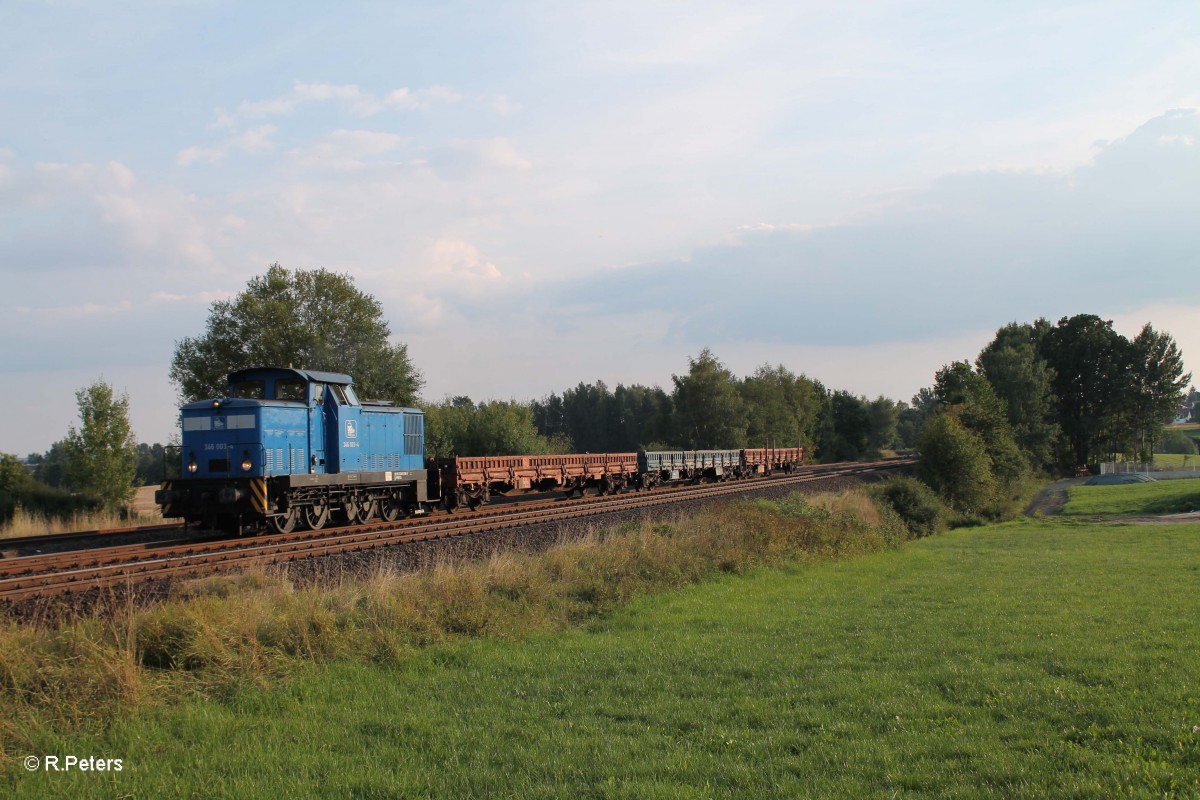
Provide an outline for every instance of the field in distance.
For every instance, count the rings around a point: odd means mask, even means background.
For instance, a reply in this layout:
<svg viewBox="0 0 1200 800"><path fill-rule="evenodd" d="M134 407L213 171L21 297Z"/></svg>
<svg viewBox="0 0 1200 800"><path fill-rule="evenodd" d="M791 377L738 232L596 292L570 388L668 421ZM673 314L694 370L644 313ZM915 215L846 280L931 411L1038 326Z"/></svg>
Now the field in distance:
<svg viewBox="0 0 1200 800"><path fill-rule="evenodd" d="M666 595L647 597L586 631L504 642L477 640L428 648L395 668L338 663L310 667L281 689L241 689L224 702L194 701L119 723L101 737L46 740L46 752L76 752L124 759L121 774L17 775L12 786L20 797L126 793L138 796L591 797L1194 797L1200 792L1200 591L1200 525L1116 525L1066 516L954 531L865 558L729 577ZM1162 497L1147 497L1141 486L1103 487L1111 513L1147 513ZM1186 495L1199 484L1184 480L1161 484Z"/></svg>

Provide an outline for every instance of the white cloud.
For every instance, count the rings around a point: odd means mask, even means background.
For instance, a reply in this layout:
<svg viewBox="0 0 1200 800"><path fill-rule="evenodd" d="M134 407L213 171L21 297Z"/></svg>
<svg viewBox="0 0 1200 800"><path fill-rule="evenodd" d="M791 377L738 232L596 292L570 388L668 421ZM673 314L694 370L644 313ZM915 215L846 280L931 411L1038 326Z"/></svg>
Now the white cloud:
<svg viewBox="0 0 1200 800"><path fill-rule="evenodd" d="M383 99L383 105L405 109L413 109L426 110L436 103L450 104L459 102L462 98L460 94L446 86L433 86L423 89L411 90L407 88L402 88L390 91Z"/></svg>
<svg viewBox="0 0 1200 800"><path fill-rule="evenodd" d="M275 125L264 124L229 137L214 147L190 146L178 152L175 162L181 166L188 166L196 162L219 163L232 151L238 151L253 155L259 155L273 151L276 145L270 138L279 130Z"/></svg>
<svg viewBox="0 0 1200 800"><path fill-rule="evenodd" d="M478 249L467 241L448 239L438 239L430 247L428 253L429 262L434 273L468 281L481 279L486 282L503 281L503 276L498 268L491 262L482 257Z"/></svg>
<svg viewBox="0 0 1200 800"><path fill-rule="evenodd" d="M311 83L296 81L289 92L274 98L241 102L233 112L217 109L215 118L209 127L215 129L234 127L244 119L260 119L290 114L303 104L335 102L352 114L362 117L374 116L387 107L426 110L436 104L457 103L462 97L451 88L439 85L418 89L400 88L389 91L382 97L353 84Z"/></svg>
<svg viewBox="0 0 1200 800"><path fill-rule="evenodd" d="M307 168L318 168L351 171L378 164L381 157L395 154L408 139L396 134L375 131L338 129L313 145L290 150L288 155L297 164Z"/></svg>

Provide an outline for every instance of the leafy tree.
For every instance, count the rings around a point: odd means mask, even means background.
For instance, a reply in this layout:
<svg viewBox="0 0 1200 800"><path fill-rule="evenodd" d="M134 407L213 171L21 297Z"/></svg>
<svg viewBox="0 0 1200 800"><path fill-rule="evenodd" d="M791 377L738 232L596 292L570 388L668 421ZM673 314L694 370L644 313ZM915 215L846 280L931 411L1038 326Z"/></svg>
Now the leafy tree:
<svg viewBox="0 0 1200 800"><path fill-rule="evenodd" d="M927 424L921 434L919 469L920 477L954 508L965 513L974 513L984 510L994 499L995 482L985 444L980 436L963 425L953 410L945 410L934 416Z"/></svg>
<svg viewBox="0 0 1200 800"><path fill-rule="evenodd" d="M33 484L33 479L28 470L19 458L14 455L0 453L0 492L16 493L26 488Z"/></svg>
<svg viewBox="0 0 1200 800"><path fill-rule="evenodd" d="M169 375L186 401L225 395L227 372L254 366L287 366L352 374L359 396L393 401L400 405L413 405L423 380L409 358L406 345L389 343L390 332L379 301L355 288L352 278L322 269L290 272L276 263L263 275L250 279L246 289L234 298L212 303L204 335L177 342Z"/></svg>
<svg viewBox="0 0 1200 800"><path fill-rule="evenodd" d="M564 392L562 402L567 434L578 449L585 452L604 452L608 450L609 428L608 424L614 397L602 380L594 384L579 383L575 388Z"/></svg>
<svg viewBox="0 0 1200 800"><path fill-rule="evenodd" d="M1012 323L999 329L994 338L981 352L976 361L977 369L987 380L1002 403L1016 443L1028 456L1030 463L1038 467L1048 467L1054 463L1054 444L1059 434L1058 424L1054 417L1054 397L1051 385L1053 372L1039 352L1039 342L1046 329L1027 324Z"/></svg>
<svg viewBox="0 0 1200 800"><path fill-rule="evenodd" d="M870 453L871 421L868 405L864 398L856 397L848 392L839 390L829 396L827 405L828 425L823 427L819 450L823 461L843 461L858 460Z"/></svg>
<svg viewBox="0 0 1200 800"><path fill-rule="evenodd" d="M483 456L500 455L533 455L566 452L570 450L569 441L560 436L546 437L539 434L534 422L534 413L529 405L513 401L489 401L476 404L467 397L460 396L424 406L427 454L438 457L457 455Z"/></svg>
<svg viewBox="0 0 1200 800"><path fill-rule="evenodd" d="M610 429L605 452L627 452L636 450L665 435L671 420L672 410L670 397L658 386L651 387L635 384L627 387L619 384L613 394L608 418Z"/></svg>
<svg viewBox="0 0 1200 800"><path fill-rule="evenodd" d="M707 347L696 358L689 358L689 373L682 376L673 375L677 432L675 438L683 446L690 449L733 448L744 447L748 425L743 401L738 392L736 379Z"/></svg>
<svg viewBox="0 0 1200 800"><path fill-rule="evenodd" d="M1171 334L1155 331L1148 322L1132 342L1130 379L1131 383L1133 423L1137 429L1142 457L1147 458L1155 451L1154 446L1165 424L1173 419L1185 395L1185 388L1191 380L1191 373L1184 374L1182 355Z"/></svg>
<svg viewBox="0 0 1200 800"><path fill-rule="evenodd" d="M868 447L872 454L877 454L880 450L892 448L897 441L900 404L888 398L880 396L867 405L870 428Z"/></svg>
<svg viewBox="0 0 1200 800"><path fill-rule="evenodd" d="M163 445L158 443L153 444L139 443L137 447L138 459L136 477L137 484L143 486L160 484L165 478L166 468L165 449Z"/></svg>
<svg viewBox="0 0 1200 800"><path fill-rule="evenodd" d="M34 476L37 481L51 487L60 488L70 488L70 482L67 472L68 444L65 439L53 443L51 447L40 459Z"/></svg>
<svg viewBox="0 0 1200 800"><path fill-rule="evenodd" d="M811 448L815 440L823 399L819 384L802 375L796 375L781 365L774 366L763 365L738 385L746 412L747 426L746 445L754 447L765 446L802 446Z"/></svg>
<svg viewBox="0 0 1200 800"><path fill-rule="evenodd" d="M1065 466L1090 464L1096 450L1107 445L1115 449L1124 449L1121 436L1126 432L1121 417L1128 400L1126 373L1130 365L1129 342L1113 330L1111 322L1087 314L1062 318L1040 338L1040 354L1053 371L1051 385L1055 398L1056 415L1068 448L1060 459Z"/></svg>
<svg viewBox="0 0 1200 800"><path fill-rule="evenodd" d="M955 362L936 372L934 390L941 408L954 413L963 426L979 436L985 447L989 462L989 469L1003 491L1011 487L1027 472L1028 462L1015 443L1004 406L985 377L965 362Z"/></svg>
<svg viewBox="0 0 1200 800"><path fill-rule="evenodd" d="M70 428L66 440L66 473L72 486L84 493L97 497L106 509L115 510L132 499L138 458L136 442L129 421L127 395L116 396L111 386L101 380L81 390L76 395L81 423L80 429Z"/></svg>
<svg viewBox="0 0 1200 800"><path fill-rule="evenodd" d="M897 441L900 446L907 449L911 449L917 446L920 433L925 423L936 409L937 401L932 388L925 387L921 389L913 397L910 404L899 403L898 408Z"/></svg>

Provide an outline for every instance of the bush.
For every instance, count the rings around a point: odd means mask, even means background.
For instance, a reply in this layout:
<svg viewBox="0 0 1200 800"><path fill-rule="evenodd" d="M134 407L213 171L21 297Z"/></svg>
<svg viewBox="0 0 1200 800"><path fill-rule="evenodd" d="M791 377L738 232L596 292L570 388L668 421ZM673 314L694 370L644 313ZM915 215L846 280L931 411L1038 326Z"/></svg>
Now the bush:
<svg viewBox="0 0 1200 800"><path fill-rule="evenodd" d="M73 494L67 490L50 487L32 480L29 484L12 491L0 491L0 523L7 523L16 516L18 509L36 515L57 518L68 518L73 515L93 511L99 508L100 502L94 498Z"/></svg>
<svg viewBox="0 0 1200 800"><path fill-rule="evenodd" d="M1196 442L1183 431L1177 430L1167 435L1163 442L1161 452L1171 454L1195 455L1197 452Z"/></svg>
<svg viewBox="0 0 1200 800"><path fill-rule="evenodd" d="M894 478L875 488L877 495L897 513L914 536L921 537L936 534L945 528L947 516L946 509L936 493L919 480L911 477Z"/></svg>
<svg viewBox="0 0 1200 800"><path fill-rule="evenodd" d="M977 513L987 508L994 500L996 484L986 447L979 435L966 428L956 417L948 413L940 413L928 422L920 437L920 474L925 483L936 491L953 509L966 514Z"/></svg>

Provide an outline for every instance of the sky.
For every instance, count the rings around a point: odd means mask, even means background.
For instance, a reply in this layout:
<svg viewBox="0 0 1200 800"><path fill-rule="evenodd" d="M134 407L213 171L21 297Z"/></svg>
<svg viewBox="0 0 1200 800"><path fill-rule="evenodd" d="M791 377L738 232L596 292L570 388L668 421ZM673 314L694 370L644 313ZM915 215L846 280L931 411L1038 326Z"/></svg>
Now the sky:
<svg viewBox="0 0 1200 800"><path fill-rule="evenodd" d="M168 441L179 403L167 372L176 341L203 333L211 302L233 296L270 264L342 272L380 301L396 342L404 343L425 380L423 398L532 399L594 380L665 386L706 346L738 376L774 363L856 394L908 400L944 363L973 359L1002 324L1093 312L1132 338L1145 322L1173 334L1200 380L1200 17L1193 3L738 2L462 3L33 2L6 0L0 16L0 347L0 452L42 452L78 423L75 392L101 378L126 394L139 441Z"/></svg>

